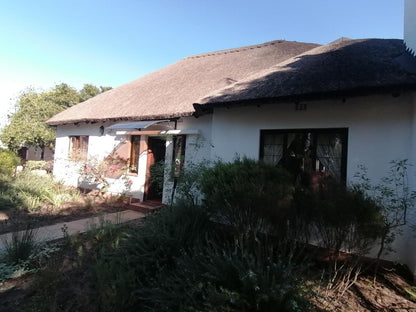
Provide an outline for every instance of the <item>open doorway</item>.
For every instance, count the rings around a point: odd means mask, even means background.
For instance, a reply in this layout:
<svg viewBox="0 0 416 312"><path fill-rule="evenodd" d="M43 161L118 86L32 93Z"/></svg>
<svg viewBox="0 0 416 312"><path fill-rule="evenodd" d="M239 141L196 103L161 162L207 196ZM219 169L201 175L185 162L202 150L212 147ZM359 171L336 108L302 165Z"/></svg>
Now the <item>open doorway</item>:
<svg viewBox="0 0 416 312"><path fill-rule="evenodd" d="M164 173L164 169L166 146L166 141L160 138L156 137L149 137L148 140L147 161L146 172L146 179L144 196L144 200L161 201L163 193Z"/></svg>

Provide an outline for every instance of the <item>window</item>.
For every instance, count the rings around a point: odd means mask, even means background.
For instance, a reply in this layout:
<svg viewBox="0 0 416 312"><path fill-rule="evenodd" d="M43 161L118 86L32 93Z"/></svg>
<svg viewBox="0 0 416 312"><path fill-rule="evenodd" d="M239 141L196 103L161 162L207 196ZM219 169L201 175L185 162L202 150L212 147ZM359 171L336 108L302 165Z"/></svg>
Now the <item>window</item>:
<svg viewBox="0 0 416 312"><path fill-rule="evenodd" d="M72 160L79 161L85 160L87 159L88 147L88 136L71 136L69 137L70 141L70 148L69 146L70 157Z"/></svg>
<svg viewBox="0 0 416 312"><path fill-rule="evenodd" d="M314 173L321 173L329 175L338 181L345 182L346 173L347 140L348 130L345 128L338 128L334 129L279 130L261 130L260 155L260 159L267 163L282 166L292 173L297 180L301 180L310 179Z"/></svg>
<svg viewBox="0 0 416 312"><path fill-rule="evenodd" d="M173 153L173 176L175 177L179 177L184 167L185 153L186 140L186 136L184 135L180 135L182 136L178 136L174 137L173 143L174 148Z"/></svg>
<svg viewBox="0 0 416 312"><path fill-rule="evenodd" d="M140 152L140 136L134 135L132 135L130 141L130 155L129 172L134 173L138 173L138 164Z"/></svg>

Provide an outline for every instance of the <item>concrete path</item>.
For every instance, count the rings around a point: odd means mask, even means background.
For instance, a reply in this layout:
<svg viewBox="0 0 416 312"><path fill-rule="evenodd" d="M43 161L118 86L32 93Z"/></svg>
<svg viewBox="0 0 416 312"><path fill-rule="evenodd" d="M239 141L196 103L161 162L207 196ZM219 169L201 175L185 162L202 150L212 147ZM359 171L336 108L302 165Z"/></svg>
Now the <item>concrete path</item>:
<svg viewBox="0 0 416 312"><path fill-rule="evenodd" d="M35 240L39 242L55 240L64 237L64 229L69 236L78 233L82 233L88 231L88 230L100 225L103 221L115 223L122 223L143 218L146 215L138 211L128 210L115 213L110 213L84 219L60 223L52 225L36 228L32 231L35 235ZM6 234L0 235L0 250L5 249L5 241L11 241L12 233L8 233ZM23 234L22 230L19 234Z"/></svg>

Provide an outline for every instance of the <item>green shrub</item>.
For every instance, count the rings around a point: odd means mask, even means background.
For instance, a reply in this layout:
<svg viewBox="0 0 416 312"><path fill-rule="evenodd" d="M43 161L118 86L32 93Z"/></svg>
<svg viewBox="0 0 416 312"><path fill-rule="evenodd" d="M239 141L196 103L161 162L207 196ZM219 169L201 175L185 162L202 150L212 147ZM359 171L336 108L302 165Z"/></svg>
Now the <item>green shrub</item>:
<svg viewBox="0 0 416 312"><path fill-rule="evenodd" d="M155 278L161 272L167 272L175 267L175 259L203 238L208 229L208 219L206 213L201 209L181 203L171 208L167 207L158 212L147 217L144 224L127 233L127 237L114 252L106 254L100 259L95 267L96 289L98 289L98 296L101 306L109 311L126 311L142 304L140 296L125 296L126 293L133 293L141 289L147 289L153 287Z"/></svg>
<svg viewBox="0 0 416 312"><path fill-rule="evenodd" d="M280 255L273 245L260 241L255 242L236 239L231 241L209 241L203 246L196 246L194 250L186 253L177 258L175 268L157 275L155 282L151 288L137 290L138 295L142 298L149 310L190 311L296 311L307 302L301 296L301 275L302 271L299 266L293 264L284 256Z"/></svg>
<svg viewBox="0 0 416 312"><path fill-rule="evenodd" d="M251 231L256 231L261 230L265 223L269 223L273 225L274 229L284 233L287 221L291 212L290 203L294 189L291 182L290 175L284 170L280 168L245 158L236 160L232 163L224 163L218 162L213 167L206 170L203 175L201 185L202 192L205 199L204 204L208 210L219 218L229 224L234 226L240 230Z"/></svg>
<svg viewBox="0 0 416 312"><path fill-rule="evenodd" d="M94 268L95 274L95 288L98 294L91 297L99 299L94 304L101 311L239 311L265 311L273 309L281 311L296 311L303 302L300 295L298 267L290 263L289 259L279 253L271 241L246 239L233 236L221 226L211 224L205 210L190 203L179 202L171 208L166 208L158 213L150 216L142 226L130 232L118 248L102 256Z"/></svg>
<svg viewBox="0 0 416 312"><path fill-rule="evenodd" d="M297 218L307 221L310 227L308 231L313 231L318 244L331 251L337 252L341 250L362 255L369 251L376 239L380 237L383 227L383 218L380 207L371 199L358 189L348 189L341 183L337 182L330 177L323 177L313 189L298 189L295 194L295 207Z"/></svg>
<svg viewBox="0 0 416 312"><path fill-rule="evenodd" d="M12 177L3 175L0 179L0 210L4 209L8 209L17 207L21 207L23 204L21 199L18 195L17 191L14 189L13 185L13 181Z"/></svg>
<svg viewBox="0 0 416 312"><path fill-rule="evenodd" d="M45 169L47 162L45 161L27 161L25 164L26 169L31 170L41 170Z"/></svg>
<svg viewBox="0 0 416 312"><path fill-rule="evenodd" d="M13 152L9 150L1 149L0 150L0 174L11 175L14 173L16 166L18 166L19 165L21 161L19 157Z"/></svg>

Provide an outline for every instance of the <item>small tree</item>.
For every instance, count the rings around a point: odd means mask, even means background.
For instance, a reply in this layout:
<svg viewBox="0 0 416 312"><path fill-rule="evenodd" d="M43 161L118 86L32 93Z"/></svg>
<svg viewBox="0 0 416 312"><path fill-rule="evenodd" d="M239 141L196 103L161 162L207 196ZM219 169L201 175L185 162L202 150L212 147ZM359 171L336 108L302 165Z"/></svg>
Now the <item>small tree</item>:
<svg viewBox="0 0 416 312"><path fill-rule="evenodd" d="M75 89L63 83L55 86L52 90L44 92L37 92L33 89L29 89L23 92L19 97L15 105L15 112L10 117L9 124L4 127L0 135L0 140L11 150L16 151L23 146L31 146L40 147L43 151L45 147L53 147L56 134L54 129L48 126L45 122L54 115L78 103L109 89L105 87L98 88L91 85L87 84L79 92Z"/></svg>
<svg viewBox="0 0 416 312"><path fill-rule="evenodd" d="M416 198L416 191L410 191L408 179L408 169L411 165L409 164L407 158L403 160L395 160L390 162L391 166L388 175L382 178L380 184L372 185L367 175L367 169L363 166L359 167L361 171L354 176L360 181L353 187L364 191L380 206L384 224L381 237L379 250L377 256L379 260L383 253L392 251L391 245L398 235L402 234L402 227L407 224L407 219L410 208L414 207L414 202Z"/></svg>
<svg viewBox="0 0 416 312"><path fill-rule="evenodd" d="M20 164L20 159L16 154L9 150L1 149L0 150L0 174L11 175L14 173L16 166Z"/></svg>

